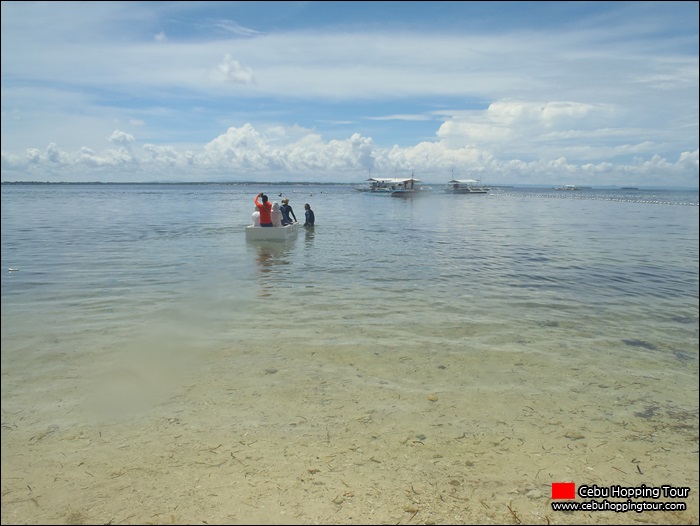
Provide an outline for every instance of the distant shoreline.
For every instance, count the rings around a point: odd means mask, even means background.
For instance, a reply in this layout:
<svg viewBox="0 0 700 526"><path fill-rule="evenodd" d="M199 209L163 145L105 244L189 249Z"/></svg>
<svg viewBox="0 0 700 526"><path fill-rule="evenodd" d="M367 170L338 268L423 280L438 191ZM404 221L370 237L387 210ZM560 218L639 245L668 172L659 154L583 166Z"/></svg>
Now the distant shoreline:
<svg viewBox="0 0 700 526"><path fill-rule="evenodd" d="M237 185L258 186L262 185L277 186L355 186L361 183L354 182L350 183L332 182L315 182L311 181L299 182L242 181L232 181L184 182L104 182L100 181L86 182L61 182L39 181L1 181L0 185L21 186L46 186L111 185L157 185L164 186L187 185L197 186L210 185L219 185L226 186ZM584 187L588 190L636 190L640 191L659 190L688 191L699 191L699 187L661 187L657 186L641 187L635 187L611 185L612 186ZM552 189L552 185L546 184L518 185L502 184L486 185L491 188L512 189ZM443 186L445 183L425 183L426 186Z"/></svg>
<svg viewBox="0 0 700 526"><path fill-rule="evenodd" d="M336 186L353 185L358 183L308 182L279 182L257 181L232 181L174 182L143 182L111 182L107 181L79 182L21 181L2 181L0 184L6 185L317 185Z"/></svg>

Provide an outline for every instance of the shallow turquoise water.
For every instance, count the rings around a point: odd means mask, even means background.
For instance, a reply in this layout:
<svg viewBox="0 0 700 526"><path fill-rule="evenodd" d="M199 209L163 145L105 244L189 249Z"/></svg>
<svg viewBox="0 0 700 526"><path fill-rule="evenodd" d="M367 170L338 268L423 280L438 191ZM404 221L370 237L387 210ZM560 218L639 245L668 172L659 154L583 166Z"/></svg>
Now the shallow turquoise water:
<svg viewBox="0 0 700 526"><path fill-rule="evenodd" d="M537 342L542 352L555 352L559 344L606 340L600 359L626 354L682 355L676 366L697 368L698 332L698 221L697 192L590 190L570 194L552 190L502 189L488 195L452 196L436 190L427 196L410 200L361 193L348 186L307 185L262 187L275 201L288 196L299 220L308 201L317 214L316 229L303 229L292 243L246 242L244 233L258 188L250 185L2 185L2 360L14 359L33 341L48 355L66 347L114 349L138 341L167 341L183 333L195 349L213 345L241 345L281 336L299 346L320 339L361 346L416 349L463 345L471 338L493 347L524 338Z"/></svg>

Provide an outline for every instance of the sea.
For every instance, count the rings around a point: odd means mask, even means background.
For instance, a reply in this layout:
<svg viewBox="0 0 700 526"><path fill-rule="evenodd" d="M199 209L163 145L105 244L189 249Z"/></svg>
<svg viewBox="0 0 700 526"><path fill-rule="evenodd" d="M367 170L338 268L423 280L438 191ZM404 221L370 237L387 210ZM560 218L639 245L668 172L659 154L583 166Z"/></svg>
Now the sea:
<svg viewBox="0 0 700 526"><path fill-rule="evenodd" d="M505 449L481 474L451 474L450 491L494 476L517 486L512 470L531 482L514 494L536 508L529 517L509 504L493 520L582 520L552 513L547 504L548 484L566 480L590 483L597 453L615 443L620 446L599 462L612 467L593 478L599 486L669 484L698 491L698 190L494 188L486 195L449 195L438 185L410 199L357 191L353 184L212 183L208 184L2 184L1 218L3 523L77 520L162 520L106 507L98 517L87 496L83 506L33 503L30 498L52 494L40 471L68 455L59 445L105 432L135 441L134 426L162 445L168 433L151 423L162 420L202 431L217 421L232 434L286 435L313 421L321 437L348 423L374 427L371 437L355 432L352 447L368 449L373 437L405 436L447 458L456 440L480 434L494 444L517 437L532 450ZM297 237L287 241L247 241L245 234L259 191L275 202L287 197L300 224ZM371 522L370 515L312 514L300 509L297 520ZM525 474L527 462L550 448L560 452L545 472ZM382 521L406 521L424 507L408 503L393 516L371 515ZM440 518L438 510L429 522L479 520L473 508ZM305 203L315 211L316 226L303 228ZM621 444L630 440L646 449L626 455ZM236 391L248 411L224 400ZM432 422L421 421L440 404L445 404ZM98 458L111 458L119 451L105 446ZM74 496L89 493L66 484ZM83 470L66 459L66 470ZM586 453L573 450L587 440ZM228 515L220 521L250 518ZM382 459L374 452L370 465Z"/></svg>

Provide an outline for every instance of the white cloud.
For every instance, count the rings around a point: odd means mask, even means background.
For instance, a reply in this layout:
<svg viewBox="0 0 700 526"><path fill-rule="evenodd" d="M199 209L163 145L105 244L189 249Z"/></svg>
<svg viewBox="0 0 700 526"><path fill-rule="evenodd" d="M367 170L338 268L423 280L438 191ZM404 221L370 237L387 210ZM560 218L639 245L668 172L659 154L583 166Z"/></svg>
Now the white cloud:
<svg viewBox="0 0 700 526"><path fill-rule="evenodd" d="M2 180L43 178L42 169L57 177L86 179L126 177L132 180L251 177L279 180L324 178L352 182L371 171L413 170L439 182L453 169L487 174L492 182L545 182L564 173L597 179L598 184L622 183L624 177L641 173L663 184L698 185L698 78L697 23L677 13L694 10L682 3L668 7L634 3L565 4L562 9L600 9L604 14L543 27L520 26L505 14L500 27L483 28L465 17L466 30L428 28L422 19L401 27L340 24L325 27L304 21L295 27L280 27L280 18L232 16L247 6L231 2L214 16L188 16L201 10L198 3L98 2L76 4L6 2L2 3ZM470 3L455 3L457 9L468 9ZM302 2L294 10L314 9Z"/></svg>
<svg viewBox="0 0 700 526"><path fill-rule="evenodd" d="M134 136L119 130L115 130L108 139L108 141L122 146L127 147L136 140L135 139Z"/></svg>
<svg viewBox="0 0 700 526"><path fill-rule="evenodd" d="M561 181L563 175L582 184L620 184L629 176L652 183L662 172L666 185L687 186L687 173L698 171L698 150L682 153L675 162L657 155L639 156L626 165L603 162L577 164L570 161L564 156L547 160L502 160L487 151L473 146L447 147L442 141L422 142L412 147L378 148L370 138L355 134L344 140L323 141L319 135L307 130L274 128L269 130L257 130L249 123L237 128L233 127L198 150L182 150L169 146L145 144L137 150L127 148L137 139L123 132L115 131L112 142L122 146L97 153L85 147L74 153L62 151L53 143L44 150L28 149L22 157L2 151L2 167L8 181L18 173L28 174L28 180L44 180L48 174L61 180L99 180L103 174L112 173L116 169L129 171L125 181L186 181L247 180L286 181L295 179L324 182L359 182L370 168L373 174L413 173L426 182L442 183L455 170L460 175L469 175L493 182L513 180L523 184Z"/></svg>
<svg viewBox="0 0 700 526"><path fill-rule="evenodd" d="M212 75L214 79L219 82L247 84L254 83L254 78L252 70L248 67L244 66L238 61L234 59L228 52L224 57L223 61L217 65Z"/></svg>

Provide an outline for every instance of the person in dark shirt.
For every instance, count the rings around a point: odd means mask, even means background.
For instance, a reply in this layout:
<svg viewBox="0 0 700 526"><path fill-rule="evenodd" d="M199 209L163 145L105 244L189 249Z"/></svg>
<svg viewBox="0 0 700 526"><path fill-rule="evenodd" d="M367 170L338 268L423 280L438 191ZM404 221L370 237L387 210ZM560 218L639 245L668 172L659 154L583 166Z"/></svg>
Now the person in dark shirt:
<svg viewBox="0 0 700 526"><path fill-rule="evenodd" d="M284 198L280 207L280 211L282 212L282 224L283 226L297 222L297 219L289 202L289 198ZM291 218L291 217L293 217L293 222Z"/></svg>
<svg viewBox="0 0 700 526"><path fill-rule="evenodd" d="M313 211L308 203L307 202L304 206L305 210L305 221L304 226L307 227L314 227L315 221L315 215Z"/></svg>

